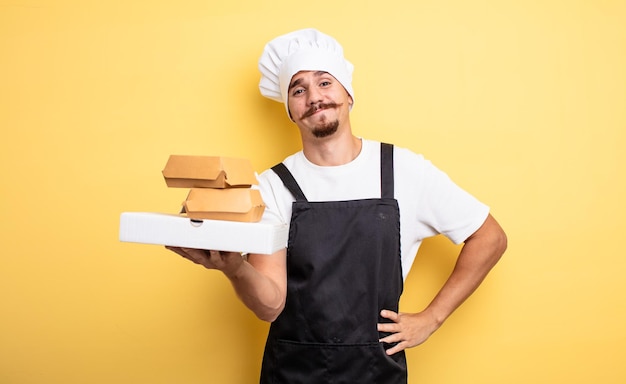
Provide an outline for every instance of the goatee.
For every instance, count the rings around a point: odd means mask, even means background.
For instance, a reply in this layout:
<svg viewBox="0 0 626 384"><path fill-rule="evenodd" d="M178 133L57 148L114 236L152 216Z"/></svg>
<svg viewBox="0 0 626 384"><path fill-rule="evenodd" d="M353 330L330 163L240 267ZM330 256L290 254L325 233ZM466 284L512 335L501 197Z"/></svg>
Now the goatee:
<svg viewBox="0 0 626 384"><path fill-rule="evenodd" d="M323 138L331 135L337 132L339 126L339 122L340 121L337 120L329 122L325 123L322 123L313 129L312 134L317 138Z"/></svg>

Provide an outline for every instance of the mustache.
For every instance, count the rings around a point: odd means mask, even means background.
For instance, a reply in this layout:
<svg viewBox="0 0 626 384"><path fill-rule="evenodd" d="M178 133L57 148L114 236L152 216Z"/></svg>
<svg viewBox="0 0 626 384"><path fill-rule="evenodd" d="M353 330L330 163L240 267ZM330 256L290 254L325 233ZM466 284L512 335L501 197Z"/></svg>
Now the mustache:
<svg viewBox="0 0 626 384"><path fill-rule="evenodd" d="M301 116L301 120L312 115L319 110L326 109L337 108L343 105L343 103L339 104L334 102L331 102L327 103L321 103L313 105Z"/></svg>

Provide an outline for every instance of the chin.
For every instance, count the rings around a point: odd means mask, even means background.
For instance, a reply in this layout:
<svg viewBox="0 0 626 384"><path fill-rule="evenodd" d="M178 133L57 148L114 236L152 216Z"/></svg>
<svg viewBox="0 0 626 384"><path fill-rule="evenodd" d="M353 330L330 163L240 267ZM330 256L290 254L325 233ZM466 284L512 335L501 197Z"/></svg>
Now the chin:
<svg viewBox="0 0 626 384"><path fill-rule="evenodd" d="M334 121L317 127L313 129L312 134L317 138L324 138L330 136L334 134L338 131L339 123L338 121Z"/></svg>

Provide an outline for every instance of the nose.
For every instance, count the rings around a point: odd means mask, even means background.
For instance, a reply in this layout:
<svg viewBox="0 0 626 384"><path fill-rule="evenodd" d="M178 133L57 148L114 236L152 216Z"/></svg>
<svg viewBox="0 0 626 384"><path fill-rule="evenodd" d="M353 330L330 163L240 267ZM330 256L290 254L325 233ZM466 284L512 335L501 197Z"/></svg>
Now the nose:
<svg viewBox="0 0 626 384"><path fill-rule="evenodd" d="M323 98L321 91L314 87L312 87L308 90L307 94L308 98L308 104L312 105L321 102Z"/></svg>

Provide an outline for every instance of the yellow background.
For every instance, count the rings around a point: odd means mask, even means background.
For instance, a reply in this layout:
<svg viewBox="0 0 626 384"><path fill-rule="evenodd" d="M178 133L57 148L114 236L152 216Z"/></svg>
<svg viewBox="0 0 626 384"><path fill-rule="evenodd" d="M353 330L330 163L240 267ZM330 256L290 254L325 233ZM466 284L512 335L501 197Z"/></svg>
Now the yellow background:
<svg viewBox="0 0 626 384"><path fill-rule="evenodd" d="M424 154L466 189L488 204L509 235L509 250L482 287L427 343L408 352L410 383L626 383L626 299L624 238L626 210L626 1L453 0L381 1L186 1L0 0L0 175L2 180L0 213L0 383L256 383L267 325L255 319L236 299L226 279L217 272L205 270L157 246L118 242L119 214L124 211L176 212L187 191L166 188L160 172L170 154L198 154L248 157L259 172L299 149L299 136L280 105L259 96L256 63L264 44L274 36L310 25L338 38L356 69L353 82L357 101L351 117L356 135L389 141ZM402 309L414 312L424 307L450 271L458 248L438 236L425 244L408 279Z"/></svg>

